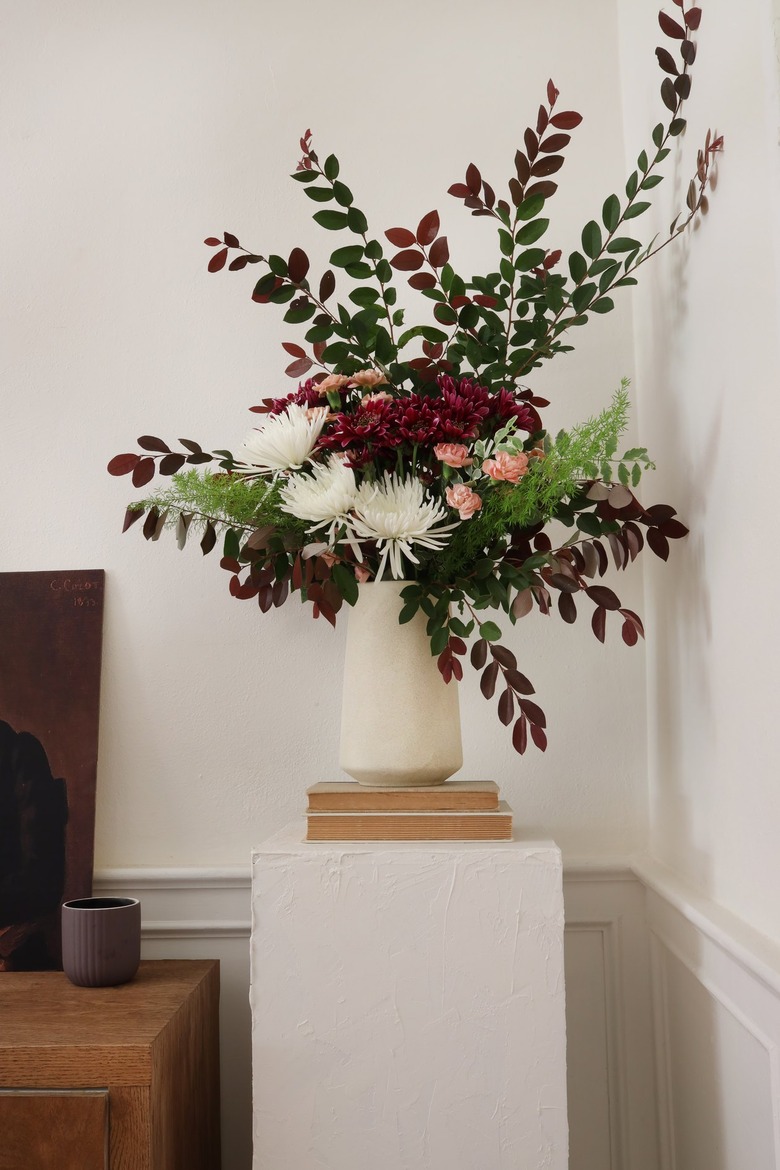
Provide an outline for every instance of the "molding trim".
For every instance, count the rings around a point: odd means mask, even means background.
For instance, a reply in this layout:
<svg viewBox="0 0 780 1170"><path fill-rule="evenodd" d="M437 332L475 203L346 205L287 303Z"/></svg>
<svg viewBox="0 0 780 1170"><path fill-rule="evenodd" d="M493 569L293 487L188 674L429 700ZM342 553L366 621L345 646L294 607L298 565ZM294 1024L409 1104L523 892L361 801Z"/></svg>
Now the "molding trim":
<svg viewBox="0 0 780 1170"><path fill-rule="evenodd" d="M762 983L776 996L780 996L780 946L716 903L685 886L670 870L649 858L639 858L632 861L631 868L638 880L681 914L685 920L699 931L745 970L748 974Z"/></svg>

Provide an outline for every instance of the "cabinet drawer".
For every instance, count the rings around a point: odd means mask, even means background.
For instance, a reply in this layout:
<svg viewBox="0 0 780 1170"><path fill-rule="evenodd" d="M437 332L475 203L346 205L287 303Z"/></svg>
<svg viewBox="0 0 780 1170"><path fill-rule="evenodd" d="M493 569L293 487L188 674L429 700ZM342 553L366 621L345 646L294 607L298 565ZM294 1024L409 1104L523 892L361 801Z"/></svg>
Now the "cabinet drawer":
<svg viewBox="0 0 780 1170"><path fill-rule="evenodd" d="M0 1089L0 1170L108 1170L109 1111L107 1090L41 1091Z"/></svg>

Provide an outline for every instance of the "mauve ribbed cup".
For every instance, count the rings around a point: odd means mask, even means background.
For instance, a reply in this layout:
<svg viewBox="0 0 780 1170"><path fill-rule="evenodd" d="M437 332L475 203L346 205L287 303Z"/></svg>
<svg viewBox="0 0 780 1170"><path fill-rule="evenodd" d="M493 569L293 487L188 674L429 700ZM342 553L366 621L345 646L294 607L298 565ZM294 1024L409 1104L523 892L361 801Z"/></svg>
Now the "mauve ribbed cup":
<svg viewBox="0 0 780 1170"><path fill-rule="evenodd" d="M140 902L135 899L94 897L65 902L62 907L62 955L64 972L74 985L92 987L117 985L131 980L136 973L140 959L140 939L141 911Z"/></svg>

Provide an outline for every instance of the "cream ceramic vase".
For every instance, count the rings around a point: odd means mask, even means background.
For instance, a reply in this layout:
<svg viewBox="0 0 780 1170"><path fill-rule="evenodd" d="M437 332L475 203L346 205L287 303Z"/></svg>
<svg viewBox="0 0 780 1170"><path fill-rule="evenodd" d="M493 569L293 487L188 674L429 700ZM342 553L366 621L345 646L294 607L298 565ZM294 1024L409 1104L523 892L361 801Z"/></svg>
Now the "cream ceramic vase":
<svg viewBox="0 0 780 1170"><path fill-rule="evenodd" d="M343 690L340 765L345 772L363 785L382 787L439 785L460 769L463 763L457 681L445 685L431 652L424 613L420 610L411 621L401 626L397 620L403 603L400 594L408 581L381 581L361 585L357 604L349 610Z"/></svg>

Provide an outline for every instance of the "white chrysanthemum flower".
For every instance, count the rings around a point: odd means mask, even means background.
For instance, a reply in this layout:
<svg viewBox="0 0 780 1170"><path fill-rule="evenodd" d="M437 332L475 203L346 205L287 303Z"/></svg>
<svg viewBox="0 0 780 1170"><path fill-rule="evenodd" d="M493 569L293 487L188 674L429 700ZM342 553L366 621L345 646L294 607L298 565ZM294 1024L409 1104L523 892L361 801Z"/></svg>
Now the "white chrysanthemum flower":
<svg viewBox="0 0 780 1170"><path fill-rule="evenodd" d="M416 478L402 480L395 474L385 473L382 479L373 483L363 483L358 490L351 527L357 538L375 540L383 551L376 578L381 579L388 559L392 576L401 580L404 574L403 556L416 565L420 562L411 549L413 545L437 551L443 547L451 530L457 527L457 523L439 524L447 515L447 510L426 495L422 483Z"/></svg>
<svg viewBox="0 0 780 1170"><path fill-rule="evenodd" d="M328 522L343 521L356 502L357 488L354 472L339 456L331 456L326 464L314 464L311 474L305 472L291 475L280 490L281 509L299 519L314 522L315 527Z"/></svg>
<svg viewBox="0 0 780 1170"><path fill-rule="evenodd" d="M299 469L310 457L317 444L328 414L328 407L309 409L294 403L288 407L286 412L268 416L262 427L250 431L238 453L250 467L246 474L257 472L276 472Z"/></svg>

